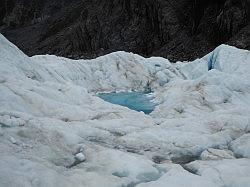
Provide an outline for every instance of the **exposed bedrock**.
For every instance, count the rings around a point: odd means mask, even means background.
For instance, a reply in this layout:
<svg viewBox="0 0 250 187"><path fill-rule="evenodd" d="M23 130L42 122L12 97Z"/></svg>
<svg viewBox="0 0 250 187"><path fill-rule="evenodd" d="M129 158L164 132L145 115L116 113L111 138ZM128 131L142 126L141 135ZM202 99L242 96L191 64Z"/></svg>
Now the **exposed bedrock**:
<svg viewBox="0 0 250 187"><path fill-rule="evenodd" d="M233 45L242 48L250 49L249 30L246 26L249 25L249 20L250 4L249 0L210 0L206 1L198 0L182 0L178 1L170 0L105 0L100 1L96 0L75 0L71 1L67 0L58 1L54 0L33 0L29 1L21 0L0 0L0 4L5 6L0 6L0 23L1 33L23 50L27 55L42 54L54 54L74 58L83 58L94 57L114 51L122 50L137 53L146 56L156 55L166 57L173 61L180 60L189 60L203 55L210 51L219 44L228 42Z"/></svg>

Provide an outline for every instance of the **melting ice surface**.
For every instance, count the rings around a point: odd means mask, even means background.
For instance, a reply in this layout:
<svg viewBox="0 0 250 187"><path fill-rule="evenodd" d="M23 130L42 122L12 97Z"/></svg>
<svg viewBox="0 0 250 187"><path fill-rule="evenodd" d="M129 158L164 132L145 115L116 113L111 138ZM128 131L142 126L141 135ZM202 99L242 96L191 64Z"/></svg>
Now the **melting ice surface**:
<svg viewBox="0 0 250 187"><path fill-rule="evenodd" d="M147 114L151 113L154 109L156 104L151 101L153 98L154 97L150 94L145 93L141 92L119 92L117 93L114 92L110 93L102 93L98 94L99 97L106 101L111 103L116 104L127 107L133 110L138 111L142 111L146 114Z"/></svg>

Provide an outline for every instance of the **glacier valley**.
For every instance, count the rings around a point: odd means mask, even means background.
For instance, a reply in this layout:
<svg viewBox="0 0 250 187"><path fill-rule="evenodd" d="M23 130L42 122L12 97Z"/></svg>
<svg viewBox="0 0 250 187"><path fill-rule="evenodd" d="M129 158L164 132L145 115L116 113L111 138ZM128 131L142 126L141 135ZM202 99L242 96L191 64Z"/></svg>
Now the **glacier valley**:
<svg viewBox="0 0 250 187"><path fill-rule="evenodd" d="M91 60L74 60L48 55L43 55L28 57L15 46L0 34L0 186L23 187L79 187L201 187L250 187L250 52L225 45L219 46L212 52L200 59L190 62L182 62L172 63L166 59L158 57L145 58L135 54L123 52L116 52ZM128 93L132 91L140 93L148 83L153 91L150 96L154 104L144 103L150 110L149 115L115 104L109 103L98 97L97 93ZM140 102L132 104L140 107Z"/></svg>

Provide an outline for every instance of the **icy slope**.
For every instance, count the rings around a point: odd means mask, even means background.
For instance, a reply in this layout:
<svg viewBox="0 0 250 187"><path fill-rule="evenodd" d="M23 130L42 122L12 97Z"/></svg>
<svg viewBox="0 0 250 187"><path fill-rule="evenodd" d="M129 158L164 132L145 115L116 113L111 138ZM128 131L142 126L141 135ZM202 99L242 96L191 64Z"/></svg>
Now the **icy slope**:
<svg viewBox="0 0 250 187"><path fill-rule="evenodd" d="M147 81L153 83L159 80L154 76L157 72L170 66L170 62L165 59L157 57L146 59L140 56L131 53L119 52L114 53L92 60L74 60L53 56L36 56L29 58L16 48L16 47L1 36L1 56L3 57L5 73L14 73L19 76L23 75L37 81L42 82L48 81L62 83L68 82L73 84L82 86L91 91L104 91L134 89L141 89L145 86ZM14 68L17 72L13 72Z"/></svg>
<svg viewBox="0 0 250 187"><path fill-rule="evenodd" d="M93 60L73 60L52 56L40 56L28 57L1 35L0 37L0 186L85 186L89 187L136 186L226 186L250 186L249 164L250 160L249 152L250 112L250 52L223 45L203 58L193 62L172 64L168 60L156 57L147 59L130 53L120 52L113 53ZM152 85L156 99L159 104L150 116L138 112L132 111L127 108L105 102L96 96L95 92L122 90L142 90L148 81Z"/></svg>

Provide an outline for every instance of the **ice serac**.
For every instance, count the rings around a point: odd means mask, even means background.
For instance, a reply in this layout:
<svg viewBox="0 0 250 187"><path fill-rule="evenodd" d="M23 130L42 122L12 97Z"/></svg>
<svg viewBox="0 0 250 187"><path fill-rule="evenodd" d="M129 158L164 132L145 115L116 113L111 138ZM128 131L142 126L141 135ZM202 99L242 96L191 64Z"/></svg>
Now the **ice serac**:
<svg viewBox="0 0 250 187"><path fill-rule="evenodd" d="M249 166L250 98L250 52L225 45L221 45L212 52L204 57L191 62L180 62L173 64L166 59L157 57L145 58L131 53L117 52L91 60L73 60L49 55L29 57L24 54L0 34L0 186L86 186L90 187L105 186L111 187L122 186L233 186L250 186ZM148 82L154 91L155 101L158 105L150 115L130 110L124 107L105 102L96 96L96 92L127 91L136 90L141 91Z"/></svg>

